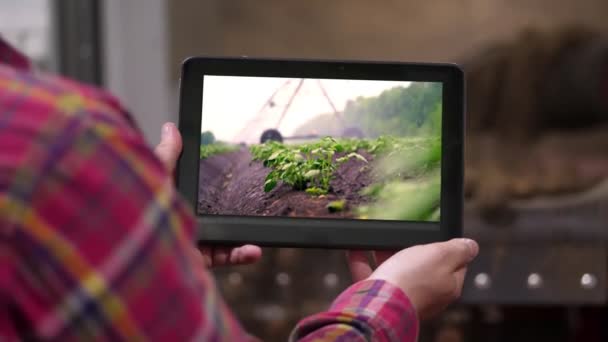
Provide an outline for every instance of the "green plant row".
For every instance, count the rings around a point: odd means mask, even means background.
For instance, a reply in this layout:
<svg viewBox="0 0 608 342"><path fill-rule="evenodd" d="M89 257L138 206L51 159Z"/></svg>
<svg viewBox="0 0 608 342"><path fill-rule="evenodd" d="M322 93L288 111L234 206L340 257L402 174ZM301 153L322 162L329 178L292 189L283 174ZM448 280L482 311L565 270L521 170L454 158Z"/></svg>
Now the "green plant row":
<svg viewBox="0 0 608 342"><path fill-rule="evenodd" d="M225 143L218 142L210 144L200 146L200 159L205 159L213 155L231 152L238 150L239 148L238 146L230 145Z"/></svg>
<svg viewBox="0 0 608 342"><path fill-rule="evenodd" d="M330 189L330 182L335 172L340 165L351 159L355 158L367 163L366 159L355 151L358 149L354 147L355 141L342 142L330 137L326 137L314 143L294 145L288 145L275 142L269 142L251 147L253 160L262 161L265 166L271 168L271 172L267 175L264 185L264 191L268 192L275 188L280 180L296 190L303 190L313 195L319 195L326 194Z"/></svg>
<svg viewBox="0 0 608 342"><path fill-rule="evenodd" d="M440 194L441 186L439 172L438 170L433 172L429 175L418 179L406 180L394 180L383 183L377 183L365 189L364 193L372 198L371 202L367 205L361 206L356 209L357 215L361 218L367 219L390 220L419 221L438 221L440 216Z"/></svg>
<svg viewBox="0 0 608 342"><path fill-rule="evenodd" d="M264 189L267 192L275 188L280 181L291 186L294 190L303 190L312 195L322 195L330 191L330 183L338 166L353 158L369 163L359 152L364 151L374 156L373 167L374 182L362 190L362 194L371 200L368 204L354 209L359 218L370 219L409 220L439 220L441 142L439 137L417 137L401 138L389 136L382 136L376 139L336 139L327 137L313 143L290 145L274 142L269 142L259 145L255 145L250 148L254 160L258 160L271 169L265 180ZM344 210L346 204L344 200L331 202L327 209L331 212Z"/></svg>
<svg viewBox="0 0 608 342"><path fill-rule="evenodd" d="M376 139L337 139L326 137L316 142L312 143L293 145L288 145L272 141L251 147L251 152L254 160L262 161L264 165L273 170L267 175L264 185L264 190L269 191L276 187L280 180L298 190L303 190L314 195L326 194L330 189L330 182L335 172L339 166L350 159L355 158L367 163L368 161L357 152L366 151L375 156L389 157L393 156L397 157L399 153L406 151L415 151L421 146L439 145L439 140L432 138L400 138L389 136L382 136ZM337 153L341 157L335 158Z"/></svg>
<svg viewBox="0 0 608 342"><path fill-rule="evenodd" d="M360 218L415 221L439 221L440 211L439 207L441 184L440 174L441 152L441 139L436 139L416 140L408 141L404 144L396 143L391 150L376 160L374 168L375 178L374 182L362 190L362 194L370 199L370 204L355 209Z"/></svg>

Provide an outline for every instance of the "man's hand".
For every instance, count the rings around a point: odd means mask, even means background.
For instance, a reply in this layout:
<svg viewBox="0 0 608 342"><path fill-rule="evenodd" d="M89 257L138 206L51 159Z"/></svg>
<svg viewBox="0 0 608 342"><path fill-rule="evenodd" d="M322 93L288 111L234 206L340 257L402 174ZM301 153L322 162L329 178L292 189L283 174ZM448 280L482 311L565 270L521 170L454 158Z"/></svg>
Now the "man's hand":
<svg viewBox="0 0 608 342"><path fill-rule="evenodd" d="M363 251L349 252L349 265L355 281L366 279L381 279L401 288L409 298L415 308L421 320L427 319L435 315L460 296L468 264L478 255L479 247L475 241L468 239L455 239L445 242L416 246L402 250L391 256L386 252L376 252L375 258L380 266L373 272Z"/></svg>
<svg viewBox="0 0 608 342"><path fill-rule="evenodd" d="M230 265L247 264L256 262L262 257L262 251L260 247L252 245L245 245L237 248L225 248L202 246L200 251L207 267L226 265ZM165 165L171 174L173 174L178 159L182 149L182 140L180 132L173 123L167 123L163 125L161 133L161 140L155 149L155 153Z"/></svg>
<svg viewBox="0 0 608 342"><path fill-rule="evenodd" d="M161 130L161 140L155 149L155 153L167 168L172 175L174 173L177 161L182 150L182 140L181 135L175 124L169 122L164 124Z"/></svg>

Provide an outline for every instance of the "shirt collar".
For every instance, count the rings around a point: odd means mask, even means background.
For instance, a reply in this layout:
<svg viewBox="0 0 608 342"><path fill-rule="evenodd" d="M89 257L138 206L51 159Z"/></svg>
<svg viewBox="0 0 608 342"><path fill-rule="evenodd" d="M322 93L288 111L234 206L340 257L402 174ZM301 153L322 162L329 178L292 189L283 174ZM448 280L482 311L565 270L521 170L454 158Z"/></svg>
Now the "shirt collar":
<svg viewBox="0 0 608 342"><path fill-rule="evenodd" d="M15 49L0 36L0 64L4 64L12 67L18 69L29 70L31 66L30 61L22 54Z"/></svg>

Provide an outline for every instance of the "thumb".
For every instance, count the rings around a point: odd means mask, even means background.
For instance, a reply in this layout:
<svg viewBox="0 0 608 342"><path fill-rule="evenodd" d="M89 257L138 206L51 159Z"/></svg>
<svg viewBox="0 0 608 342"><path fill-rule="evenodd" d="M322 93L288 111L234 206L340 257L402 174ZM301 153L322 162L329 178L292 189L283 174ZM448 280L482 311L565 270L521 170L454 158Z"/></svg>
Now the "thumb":
<svg viewBox="0 0 608 342"><path fill-rule="evenodd" d="M472 261L479 253L479 246L475 241L465 238L459 238L444 242L438 244L443 252L443 256L446 263L455 271L464 267Z"/></svg>
<svg viewBox="0 0 608 342"><path fill-rule="evenodd" d="M176 167L176 163L182 149L182 141L181 136L176 126L172 123L167 123L163 125L161 133L161 140L155 149L155 153L160 160L164 163L168 170L172 173Z"/></svg>
<svg viewBox="0 0 608 342"><path fill-rule="evenodd" d="M347 251L348 265L354 282L358 282L367 278L373 273L373 271L369 263L369 261L365 251L357 250Z"/></svg>

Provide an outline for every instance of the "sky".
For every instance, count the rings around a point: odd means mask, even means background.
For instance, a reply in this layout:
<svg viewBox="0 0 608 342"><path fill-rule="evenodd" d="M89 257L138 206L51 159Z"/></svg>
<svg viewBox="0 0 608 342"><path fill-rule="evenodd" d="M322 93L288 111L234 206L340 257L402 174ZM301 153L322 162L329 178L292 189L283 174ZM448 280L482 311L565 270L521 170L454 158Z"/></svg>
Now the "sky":
<svg viewBox="0 0 608 342"><path fill-rule="evenodd" d="M283 78L226 76L204 76L203 103L201 131L212 131L217 140L235 143L257 143L263 131L269 128L275 128L283 110L294 92L300 80ZM324 96L317 79L306 79L278 128L282 135L289 136L302 124L319 114L332 113L332 107ZM338 80L325 79L319 80L339 112L343 110L348 100L362 96L366 97L379 95L385 90L399 86L407 87L411 82L355 80ZM260 113L261 109L275 91L280 88L273 100L277 103L274 108L267 108ZM284 85L288 80L290 84Z"/></svg>

